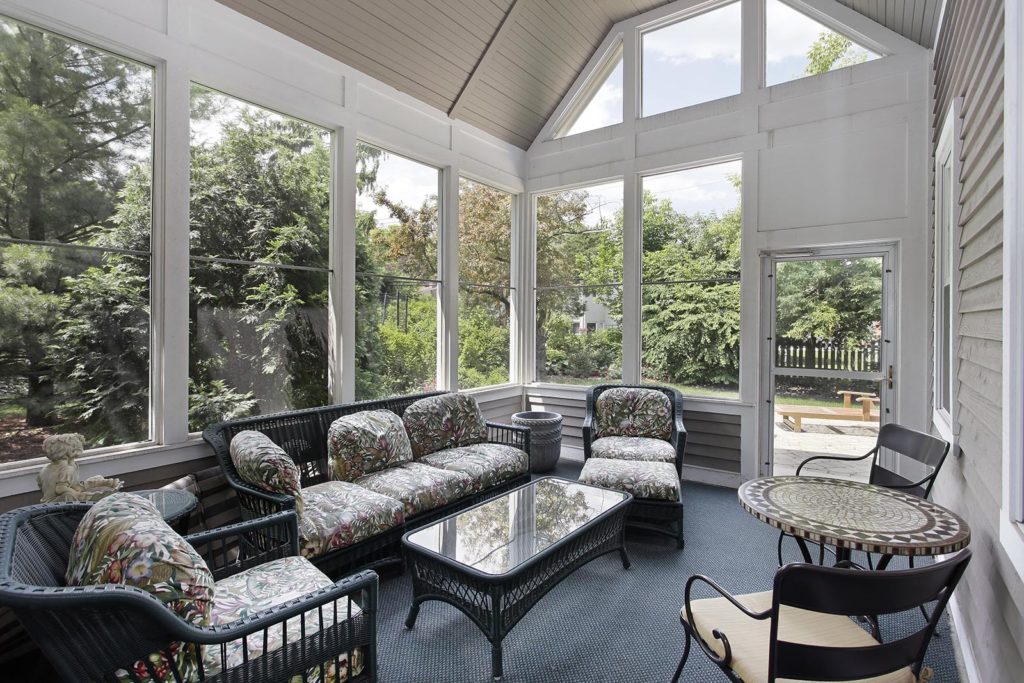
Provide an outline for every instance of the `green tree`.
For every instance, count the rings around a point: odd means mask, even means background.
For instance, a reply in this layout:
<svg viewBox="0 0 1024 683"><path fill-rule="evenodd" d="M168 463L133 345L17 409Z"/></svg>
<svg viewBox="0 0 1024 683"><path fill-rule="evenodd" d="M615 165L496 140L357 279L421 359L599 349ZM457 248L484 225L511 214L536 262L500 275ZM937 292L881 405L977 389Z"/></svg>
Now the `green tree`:
<svg viewBox="0 0 1024 683"><path fill-rule="evenodd" d="M850 39L840 34L826 30L821 33L818 38L810 47L807 54L808 63L805 68L805 75L814 75L828 72L834 69L854 65L866 61L868 56L867 52L858 46Z"/></svg>

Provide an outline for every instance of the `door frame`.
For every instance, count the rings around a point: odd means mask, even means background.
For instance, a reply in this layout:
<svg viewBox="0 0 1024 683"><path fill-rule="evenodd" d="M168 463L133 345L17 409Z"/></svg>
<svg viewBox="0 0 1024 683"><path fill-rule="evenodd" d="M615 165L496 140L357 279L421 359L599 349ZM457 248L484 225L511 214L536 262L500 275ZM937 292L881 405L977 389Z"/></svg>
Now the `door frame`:
<svg viewBox="0 0 1024 683"><path fill-rule="evenodd" d="M776 282L777 265L784 262L850 258L878 257L882 258L882 342L880 356L881 375L889 374L891 386L881 392L879 398L880 425L897 421L898 394L900 390L897 363L899 349L898 328L898 282L897 278L898 244L893 241L867 244L838 245L797 249L764 250L760 253L761 301L760 327L763 332L760 341L758 415L759 439L757 476L771 476L774 457L774 342L776 318ZM882 453L883 462L888 458Z"/></svg>

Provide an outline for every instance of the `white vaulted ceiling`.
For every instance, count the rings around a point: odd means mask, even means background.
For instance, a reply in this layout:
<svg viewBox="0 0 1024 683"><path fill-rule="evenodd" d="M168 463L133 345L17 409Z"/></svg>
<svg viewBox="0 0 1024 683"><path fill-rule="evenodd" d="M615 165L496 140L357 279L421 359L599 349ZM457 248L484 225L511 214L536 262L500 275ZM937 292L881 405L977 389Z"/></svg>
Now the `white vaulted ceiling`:
<svg viewBox="0 0 1024 683"><path fill-rule="evenodd" d="M433 106L524 149L530 145L614 23L665 4L671 0L217 0L226 5ZM932 46L941 0L837 0L843 4L927 47Z"/></svg>

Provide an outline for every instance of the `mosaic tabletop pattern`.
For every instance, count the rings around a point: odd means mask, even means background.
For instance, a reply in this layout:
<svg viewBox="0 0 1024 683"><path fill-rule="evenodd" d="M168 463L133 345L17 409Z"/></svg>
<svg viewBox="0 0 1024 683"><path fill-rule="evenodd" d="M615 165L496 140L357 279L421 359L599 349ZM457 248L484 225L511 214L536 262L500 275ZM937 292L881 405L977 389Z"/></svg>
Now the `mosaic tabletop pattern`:
<svg viewBox="0 0 1024 683"><path fill-rule="evenodd" d="M759 519L794 536L842 548L896 555L933 555L954 552L966 546L970 540L970 529L966 522L956 514L936 504L900 491L858 482L821 477L799 476L779 476L755 479L744 483L738 490L739 500L745 509Z"/></svg>

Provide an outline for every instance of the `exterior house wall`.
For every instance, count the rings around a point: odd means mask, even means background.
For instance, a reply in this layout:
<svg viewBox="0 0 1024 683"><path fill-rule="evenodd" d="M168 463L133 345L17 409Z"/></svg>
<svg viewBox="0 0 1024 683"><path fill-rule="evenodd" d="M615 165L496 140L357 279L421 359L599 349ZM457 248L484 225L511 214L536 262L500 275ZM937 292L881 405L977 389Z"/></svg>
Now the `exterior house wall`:
<svg viewBox="0 0 1024 683"><path fill-rule="evenodd" d="M950 455L933 491L934 500L959 512L971 525L974 559L956 593L954 610L962 644L972 649L971 657L981 681L1018 681L1024 666L1024 585L1000 541L1002 478L1002 445L1003 185L1003 114L1004 8L1002 0L948 0L933 57L932 163L942 124L956 98L963 98L960 112L959 207L959 315L954 327L959 341L957 383L959 454Z"/></svg>

